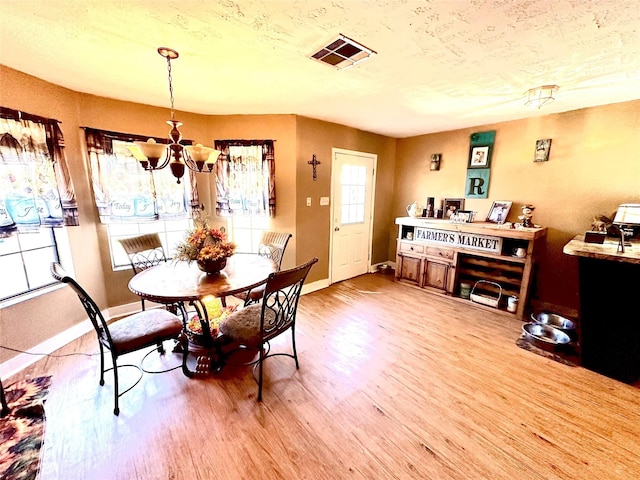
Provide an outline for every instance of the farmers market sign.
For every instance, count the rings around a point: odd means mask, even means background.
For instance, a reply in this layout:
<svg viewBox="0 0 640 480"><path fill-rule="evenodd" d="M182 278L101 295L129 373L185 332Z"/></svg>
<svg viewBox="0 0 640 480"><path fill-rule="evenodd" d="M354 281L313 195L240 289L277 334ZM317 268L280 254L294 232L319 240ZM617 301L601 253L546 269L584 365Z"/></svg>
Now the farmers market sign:
<svg viewBox="0 0 640 480"><path fill-rule="evenodd" d="M416 236L416 240L448 246L480 250L497 254L501 254L502 246L502 238L493 236L470 233L445 231L441 230L420 227L416 227L415 232Z"/></svg>

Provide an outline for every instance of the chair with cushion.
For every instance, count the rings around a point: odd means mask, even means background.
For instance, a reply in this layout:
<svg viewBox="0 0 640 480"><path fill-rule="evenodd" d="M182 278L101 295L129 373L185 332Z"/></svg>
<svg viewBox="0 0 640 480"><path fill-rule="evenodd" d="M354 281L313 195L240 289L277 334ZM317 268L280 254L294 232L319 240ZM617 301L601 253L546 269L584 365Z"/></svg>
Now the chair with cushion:
<svg viewBox="0 0 640 480"><path fill-rule="evenodd" d="M100 310L95 302L83 288L57 263L52 261L50 270L53 277L60 282L68 284L75 292L80 300L96 332L100 351L100 385L104 385L104 373L112 369L114 373L114 391L115 401L114 414L119 415L119 397L133 388L140 380L142 376L142 368L138 365L118 365L117 360L120 356L149 347L155 346L160 354L164 354L163 341L178 338L182 331L183 319L164 309L154 309L137 313L107 324ZM140 376L134 384L123 392L119 392L118 383L118 369L125 366L132 366L140 370ZM105 369L104 348L110 351L112 360L112 368ZM187 348L183 348L182 368L186 365Z"/></svg>
<svg viewBox="0 0 640 480"><path fill-rule="evenodd" d="M279 232L265 231L262 235L257 254L270 259L276 264L278 272L280 270L285 251L292 234ZM246 305L259 301L262 297L264 288L264 284L246 292L244 292L234 295L238 298L244 301Z"/></svg>
<svg viewBox="0 0 640 480"><path fill-rule="evenodd" d="M262 401L263 371L263 364L267 357L280 355L294 358L297 370L299 366L295 342L295 325L298 303L302 288L306 278L311 268L319 259L314 258L308 262L292 269L271 273L264 285L262 300L258 303L246 306L240 310L229 315L221 321L219 328L226 341L237 344L239 349L257 349L259 358L249 363L253 368L254 377L258 384L258 401ZM291 329L292 341L292 354L286 353L270 353L270 340ZM258 371L258 378L255 378L256 367Z"/></svg>
<svg viewBox="0 0 640 480"><path fill-rule="evenodd" d="M129 258L134 275L144 270L167 260L159 235L156 232L118 240L122 246ZM145 300L141 299L142 310L145 310Z"/></svg>

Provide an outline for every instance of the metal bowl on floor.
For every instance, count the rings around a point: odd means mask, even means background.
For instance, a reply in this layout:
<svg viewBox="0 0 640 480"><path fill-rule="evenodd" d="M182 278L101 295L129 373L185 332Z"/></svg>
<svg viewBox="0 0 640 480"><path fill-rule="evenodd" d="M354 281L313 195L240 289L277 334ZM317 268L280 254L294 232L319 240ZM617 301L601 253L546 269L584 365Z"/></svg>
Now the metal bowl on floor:
<svg viewBox="0 0 640 480"><path fill-rule="evenodd" d="M532 313L530 318L536 323L546 325L561 330L566 333L575 330L575 324L573 321L566 318L558 314L549 312L540 312L536 314Z"/></svg>
<svg viewBox="0 0 640 480"><path fill-rule="evenodd" d="M568 334L554 327L539 323L527 323L522 326L525 337L553 345L562 345L570 343L570 338Z"/></svg>

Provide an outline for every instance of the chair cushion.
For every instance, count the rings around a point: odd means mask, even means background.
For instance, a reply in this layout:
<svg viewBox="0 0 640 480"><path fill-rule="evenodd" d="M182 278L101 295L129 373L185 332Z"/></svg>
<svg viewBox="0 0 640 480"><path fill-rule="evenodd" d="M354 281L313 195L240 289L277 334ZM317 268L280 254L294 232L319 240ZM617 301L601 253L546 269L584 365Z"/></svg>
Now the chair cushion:
<svg viewBox="0 0 640 480"><path fill-rule="evenodd" d="M116 352L121 355L142 348L156 344L161 341L177 338L181 331L183 326L181 319L177 316L164 309L153 309L144 311L125 317L110 324L109 329Z"/></svg>
<svg viewBox="0 0 640 480"><path fill-rule="evenodd" d="M233 313L224 319L219 326L220 332L232 340L250 346L258 346L261 342L260 328L262 304L254 304L241 309ZM272 310L266 308L265 313L267 317L264 323L268 323L269 318L273 319L275 315Z"/></svg>

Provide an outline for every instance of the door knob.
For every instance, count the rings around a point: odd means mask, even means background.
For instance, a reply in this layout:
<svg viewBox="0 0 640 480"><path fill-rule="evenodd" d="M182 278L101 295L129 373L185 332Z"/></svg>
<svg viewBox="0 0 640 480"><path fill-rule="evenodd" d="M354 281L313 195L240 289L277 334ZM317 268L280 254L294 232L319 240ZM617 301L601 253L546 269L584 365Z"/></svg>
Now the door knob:
<svg viewBox="0 0 640 480"><path fill-rule="evenodd" d="M334 230L334 231L338 231L341 229L339 227L335 227Z"/></svg>

